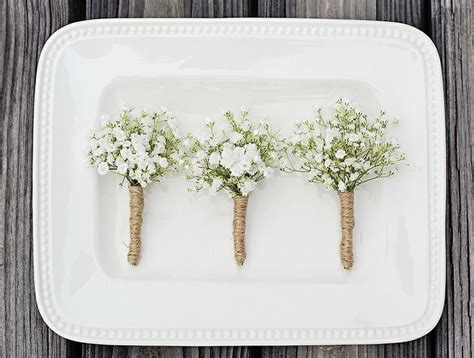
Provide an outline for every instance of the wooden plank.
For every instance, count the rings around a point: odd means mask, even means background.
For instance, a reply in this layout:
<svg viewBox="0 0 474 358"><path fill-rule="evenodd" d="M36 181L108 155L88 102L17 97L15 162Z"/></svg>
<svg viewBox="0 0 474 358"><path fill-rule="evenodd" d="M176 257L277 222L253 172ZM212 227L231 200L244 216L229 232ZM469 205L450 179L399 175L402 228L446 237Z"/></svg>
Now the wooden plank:
<svg viewBox="0 0 474 358"><path fill-rule="evenodd" d="M377 0L376 8L377 20L400 22L411 25L429 34L431 31L431 7L429 2L422 0Z"/></svg>
<svg viewBox="0 0 474 358"><path fill-rule="evenodd" d="M173 0L168 1L138 0L86 0L86 11L88 19L122 17L120 18L165 17L202 17L206 18L235 17L245 17L249 16L249 0L199 0L195 1Z"/></svg>
<svg viewBox="0 0 474 358"><path fill-rule="evenodd" d="M75 351L81 353L82 357L155 357L178 358L249 358L251 351L258 354L259 348L255 347L251 349L247 347L143 347L121 346L110 346L83 344L80 350Z"/></svg>
<svg viewBox="0 0 474 358"><path fill-rule="evenodd" d="M387 345L359 345L337 346L309 346L287 347L262 347L263 358L280 358L284 357L291 358L354 358L352 357L369 358L396 357L432 357L430 349L426 339L420 339L411 342Z"/></svg>
<svg viewBox="0 0 474 358"><path fill-rule="evenodd" d="M64 356L67 352L66 340L53 333L42 320L36 306L33 281L32 238L32 165L33 103L37 61L44 42L57 29L68 23L72 19L68 0L56 0L53 5L50 1L21 1L7 0L1 2L0 21L1 55L0 77L2 81L0 100L0 152L1 158L0 183L0 310L0 357L33 357Z"/></svg>
<svg viewBox="0 0 474 358"><path fill-rule="evenodd" d="M471 107L472 103L469 80L472 39L470 31L471 27L471 4L469 0L461 0L455 1L441 0L432 2L432 33L442 61L445 90L447 143L447 177L448 181L446 229L447 247L447 292L444 313L440 323L433 334L433 343L437 357L467 357L473 355L473 322L471 317L473 290L473 214L472 206L473 192L472 172L473 168Z"/></svg>
<svg viewBox="0 0 474 358"><path fill-rule="evenodd" d="M258 7L258 17L287 17L310 18L356 19L363 19L374 20L376 17L376 0L323 0L319 1L303 0L260 0Z"/></svg>
<svg viewBox="0 0 474 358"><path fill-rule="evenodd" d="M5 254L6 253L5 246L6 235L5 230L5 199L6 186L3 184L6 178L6 162L5 158L6 148L6 134L3 130L4 121L2 115L2 123L0 123L1 132L0 133L0 217L0 231L1 235L0 240L0 356L6 356L6 324L7 320L6 305L6 287L5 283L6 279ZM0 2L0 53L5 55L0 56L0 82L3 88L6 81L6 57L7 37L6 10L6 2ZM2 105L3 91L0 87L0 109L4 114Z"/></svg>

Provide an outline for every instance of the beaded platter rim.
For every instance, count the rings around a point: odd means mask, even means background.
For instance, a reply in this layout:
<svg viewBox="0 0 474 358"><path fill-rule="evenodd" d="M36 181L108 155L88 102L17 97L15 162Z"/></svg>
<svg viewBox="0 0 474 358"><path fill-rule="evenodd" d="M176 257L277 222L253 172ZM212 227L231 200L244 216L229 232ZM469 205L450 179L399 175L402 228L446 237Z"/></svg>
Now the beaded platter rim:
<svg viewBox="0 0 474 358"><path fill-rule="evenodd" d="M53 331L68 339L89 343L138 345L177 345L186 346L239 345L289 345L365 344L402 342L415 339L426 334L434 328L441 316L444 304L445 280L445 238L444 233L445 201L445 146L443 90L440 59L433 42L422 32L408 25L374 21L301 19L294 20L282 19L101 19L80 22L68 25L55 32L46 42L39 60L35 93L33 171L33 227L35 292L38 308L44 320ZM61 317L52 294L50 193L51 185L49 181L52 110L54 67L62 50L76 41L99 37L136 36L217 36L275 37L296 38L377 38L404 42L418 51L424 62L426 107L428 122L429 166L429 297L423 315L412 323L400 326L363 328L295 328L187 329L141 329L89 327L67 321Z"/></svg>

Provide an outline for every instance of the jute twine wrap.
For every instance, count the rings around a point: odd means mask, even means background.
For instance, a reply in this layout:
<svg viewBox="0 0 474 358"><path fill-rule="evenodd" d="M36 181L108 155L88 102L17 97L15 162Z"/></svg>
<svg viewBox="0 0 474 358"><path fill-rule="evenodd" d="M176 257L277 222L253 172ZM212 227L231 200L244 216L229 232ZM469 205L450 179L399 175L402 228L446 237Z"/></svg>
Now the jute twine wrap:
<svg viewBox="0 0 474 358"><path fill-rule="evenodd" d="M143 189L141 186L129 186L130 204L130 217L129 221L130 229L130 242L128 256L128 260L131 265L138 265L140 259L141 241L141 236L142 216L144 204L144 200Z"/></svg>
<svg viewBox="0 0 474 358"><path fill-rule="evenodd" d="M353 264L353 237L352 239L354 224L354 192L338 192L340 203L340 213L341 229L342 235L340 247L340 255L342 264L345 269L350 269Z"/></svg>
<svg viewBox="0 0 474 358"><path fill-rule="evenodd" d="M248 198L248 196L236 196L232 198L234 202L233 221L233 229L234 251L234 256L236 261L239 266L242 266L245 260L246 255L245 250L245 237L246 217Z"/></svg>

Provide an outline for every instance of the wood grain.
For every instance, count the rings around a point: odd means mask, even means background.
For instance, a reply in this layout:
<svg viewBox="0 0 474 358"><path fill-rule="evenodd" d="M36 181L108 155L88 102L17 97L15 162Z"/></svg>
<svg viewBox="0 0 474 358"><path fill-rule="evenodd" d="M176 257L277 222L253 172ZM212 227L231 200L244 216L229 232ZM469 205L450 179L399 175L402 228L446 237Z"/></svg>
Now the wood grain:
<svg viewBox="0 0 474 358"><path fill-rule="evenodd" d="M432 4L432 35L442 60L445 91L447 143L447 188L447 233L447 291L445 309L440 323L432 334L436 355L440 357L467 357L473 355L473 322L471 318L473 291L473 218L472 202L473 198L473 182L472 173L473 167L472 138L471 95L469 81L472 39L470 32L471 24L470 1L460 1L443 0Z"/></svg>
<svg viewBox="0 0 474 358"><path fill-rule="evenodd" d="M114 18L118 17L122 18L163 17L201 17L208 18L231 17L248 17L250 8L248 0L214 0L170 1L116 0L86 0L86 9L87 19L104 18Z"/></svg>
<svg viewBox="0 0 474 358"><path fill-rule="evenodd" d="M376 11L378 20L399 22L411 25L429 34L431 30L430 26L431 22L431 6L429 1L419 0L377 0Z"/></svg>
<svg viewBox="0 0 474 358"><path fill-rule="evenodd" d="M309 18L355 19L361 19L376 20L376 0L327 0L323 1L299 0L260 0L258 7L258 17L286 17Z"/></svg>
<svg viewBox="0 0 474 358"><path fill-rule="evenodd" d="M472 357L474 342L471 299L474 295L473 249L472 172L473 168L470 76L471 72L472 38L471 4L468 0L325 0L22 0L1 0L0 6L0 77L2 85L0 99L0 286L0 357L170 357L183 358L246 357L315 357ZM50 331L39 316L34 298L32 255L32 226L31 222L33 101L35 74L39 53L45 41L54 31L70 22L87 19L114 17L309 17L366 19L403 22L419 28L432 37L440 53L446 90L446 116L448 168L447 213L447 298L444 313L439 325L428 335L412 342L388 345L368 346L292 347L210 347L196 348L166 347L124 347L81 344L65 340Z"/></svg>
<svg viewBox="0 0 474 358"><path fill-rule="evenodd" d="M65 0L59 0L53 4L48 1L37 1L21 2L8 0L1 2L1 41L2 65L0 69L0 77L2 81L0 100L1 131L0 210L0 253L1 293L0 324L2 328L0 340L0 356L5 357L31 357L64 356L67 352L67 341L51 332L43 322L36 307L33 282L32 241L32 160L33 108L34 87L38 57L42 47L47 38L56 30L69 22L68 5Z"/></svg>

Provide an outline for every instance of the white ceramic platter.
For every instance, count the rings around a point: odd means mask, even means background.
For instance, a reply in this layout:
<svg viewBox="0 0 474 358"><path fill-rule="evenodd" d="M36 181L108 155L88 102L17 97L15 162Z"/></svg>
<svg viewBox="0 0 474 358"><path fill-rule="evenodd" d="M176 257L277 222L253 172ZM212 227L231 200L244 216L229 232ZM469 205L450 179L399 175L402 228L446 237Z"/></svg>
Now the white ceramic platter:
<svg viewBox="0 0 474 358"><path fill-rule="evenodd" d="M96 343L144 345L279 345L383 343L411 340L428 333L438 321L443 307L445 271L444 211L445 207L445 148L442 81L439 58L432 42L418 30L401 24L355 21L239 19L225 20L96 20L70 25L53 34L43 49L38 70L35 104L34 187L34 245L36 297L43 318L56 333L73 340ZM380 109L400 117L400 124L393 132L410 162L395 177L366 184L356 191L355 264L351 271L343 271L339 261L340 228L337 195L296 175L277 175L254 191L249 203L247 234L248 257L244 267L238 269L233 260L231 234L232 202L224 196L195 195L187 192L188 185L183 177L170 177L165 184L146 188L142 261L136 269L126 262L128 235L128 190L119 188L119 179L112 176L101 177L86 163L87 137L98 125L100 113L116 113L123 104L149 108L165 106L174 113L186 132L202 126L205 118L218 116L223 109L249 108L255 120L265 115L282 134L288 134L295 121L312 117L315 106L332 106L338 97L353 101L373 115Z"/></svg>

